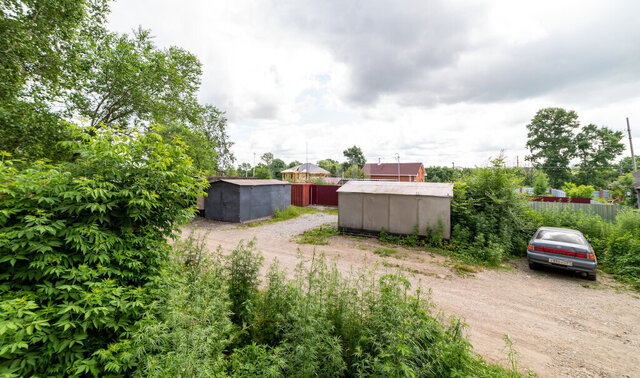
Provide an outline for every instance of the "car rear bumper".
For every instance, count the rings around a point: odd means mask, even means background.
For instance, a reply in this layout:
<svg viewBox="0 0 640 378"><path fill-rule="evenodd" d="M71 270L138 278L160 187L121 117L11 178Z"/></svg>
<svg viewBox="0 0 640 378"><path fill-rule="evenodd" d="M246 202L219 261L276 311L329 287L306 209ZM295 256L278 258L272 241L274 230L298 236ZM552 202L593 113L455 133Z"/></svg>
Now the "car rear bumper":
<svg viewBox="0 0 640 378"><path fill-rule="evenodd" d="M565 257L560 255L559 256L527 251L527 258L530 263L533 263L546 266L550 266L567 270L590 273L596 273L597 269L597 262L590 260L585 260ZM549 258L550 258L572 262L572 266L568 266L549 262Z"/></svg>

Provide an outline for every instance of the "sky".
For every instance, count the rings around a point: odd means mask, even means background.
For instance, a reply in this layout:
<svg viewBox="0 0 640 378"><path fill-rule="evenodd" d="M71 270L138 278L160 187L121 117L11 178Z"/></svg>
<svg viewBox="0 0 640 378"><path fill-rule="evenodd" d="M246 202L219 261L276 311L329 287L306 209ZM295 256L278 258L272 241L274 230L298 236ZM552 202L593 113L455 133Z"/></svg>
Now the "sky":
<svg viewBox="0 0 640 378"><path fill-rule="evenodd" d="M287 163L294 160L314 162L327 158L344 161L343 150L357 144L369 162L393 162L397 153L401 162L421 162L427 166L438 165L464 167L484 166L503 149L509 165L525 164L527 125L539 109L556 106L576 111L582 126L591 123L626 132L626 116L630 119L636 153L640 153L640 23L636 22L640 9L639 1L485 1L273 0L211 1L119 0L112 4L108 28L119 33L129 33L140 26L151 30L159 47L179 46L195 54L204 65L199 99L226 112L229 134L238 165L270 152ZM627 148L621 157L629 156L628 139L623 139Z"/></svg>

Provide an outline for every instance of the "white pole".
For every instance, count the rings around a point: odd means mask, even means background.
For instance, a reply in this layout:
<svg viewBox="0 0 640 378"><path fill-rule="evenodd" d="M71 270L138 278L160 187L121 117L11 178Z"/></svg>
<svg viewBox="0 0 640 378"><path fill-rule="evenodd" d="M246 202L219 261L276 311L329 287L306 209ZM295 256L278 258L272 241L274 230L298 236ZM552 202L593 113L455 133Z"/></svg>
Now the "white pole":
<svg viewBox="0 0 640 378"><path fill-rule="evenodd" d="M398 153L396 153L397 162L398 172L398 182L400 182L400 158Z"/></svg>

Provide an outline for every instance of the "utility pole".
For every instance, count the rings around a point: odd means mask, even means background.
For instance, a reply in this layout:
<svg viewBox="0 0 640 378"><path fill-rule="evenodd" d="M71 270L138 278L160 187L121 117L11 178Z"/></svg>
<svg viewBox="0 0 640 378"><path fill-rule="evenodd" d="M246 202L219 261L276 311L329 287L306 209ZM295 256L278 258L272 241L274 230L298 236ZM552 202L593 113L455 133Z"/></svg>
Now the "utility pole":
<svg viewBox="0 0 640 378"><path fill-rule="evenodd" d="M398 153L394 154L396 155L398 171L398 182L400 182L400 158Z"/></svg>
<svg viewBox="0 0 640 378"><path fill-rule="evenodd" d="M516 159L516 168L519 168L519 157L517 154Z"/></svg>
<svg viewBox="0 0 640 378"><path fill-rule="evenodd" d="M255 175L256 161L256 154L254 151L254 155L253 170L253 176L255 179Z"/></svg>
<svg viewBox="0 0 640 378"><path fill-rule="evenodd" d="M631 155L633 167L633 171L634 173L637 172L637 168L635 158L632 141L632 138L630 128L629 118L628 117L626 118L628 133L629 140Z"/></svg>

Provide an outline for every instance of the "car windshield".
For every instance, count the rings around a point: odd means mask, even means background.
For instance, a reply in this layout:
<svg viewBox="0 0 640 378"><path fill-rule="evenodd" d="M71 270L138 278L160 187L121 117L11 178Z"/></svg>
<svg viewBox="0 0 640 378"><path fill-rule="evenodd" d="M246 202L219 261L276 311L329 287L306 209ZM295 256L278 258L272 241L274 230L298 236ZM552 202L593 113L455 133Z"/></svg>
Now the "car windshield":
<svg viewBox="0 0 640 378"><path fill-rule="evenodd" d="M583 238L576 234L567 232L546 230L541 230L538 234L536 238L538 240L542 240L554 242L560 242L577 244L581 245L585 245Z"/></svg>

